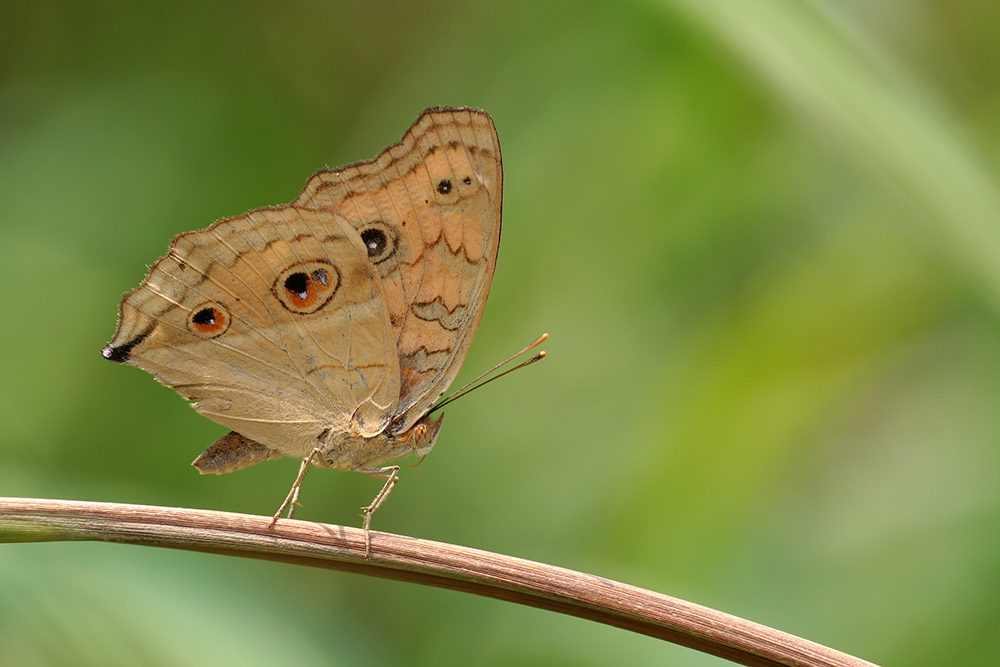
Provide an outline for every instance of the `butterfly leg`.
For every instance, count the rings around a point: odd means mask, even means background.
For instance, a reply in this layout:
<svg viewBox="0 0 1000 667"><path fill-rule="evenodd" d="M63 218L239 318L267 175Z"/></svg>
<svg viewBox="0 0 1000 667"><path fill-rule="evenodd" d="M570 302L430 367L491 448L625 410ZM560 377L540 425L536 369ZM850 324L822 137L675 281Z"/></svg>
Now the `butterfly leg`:
<svg viewBox="0 0 1000 667"><path fill-rule="evenodd" d="M314 448L307 457L303 460L298 474L287 496L273 517L271 522L268 528L273 528L277 522L285 508L288 507L288 518L291 519L297 504L302 483L307 472L314 458L321 456L323 452L318 448Z"/></svg>
<svg viewBox="0 0 1000 667"><path fill-rule="evenodd" d="M398 481L399 466L389 466L380 468L361 468L357 471L374 478L386 480L382 488L369 506L362 508L364 512L364 520L363 527L365 535L365 558L369 557L371 544L370 533L370 527L373 514L382 504Z"/></svg>

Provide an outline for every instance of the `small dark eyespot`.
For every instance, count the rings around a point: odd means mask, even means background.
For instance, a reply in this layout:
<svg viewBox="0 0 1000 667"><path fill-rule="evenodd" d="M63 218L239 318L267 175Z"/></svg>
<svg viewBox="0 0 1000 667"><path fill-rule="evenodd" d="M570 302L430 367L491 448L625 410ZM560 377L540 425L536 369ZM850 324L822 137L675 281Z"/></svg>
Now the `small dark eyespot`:
<svg viewBox="0 0 1000 667"><path fill-rule="evenodd" d="M306 273L298 272L287 277L284 282L284 286L287 291L298 296L299 300L306 300L308 295L309 277Z"/></svg>
<svg viewBox="0 0 1000 667"><path fill-rule="evenodd" d="M452 185L451 181L447 179L442 179L439 183L437 187L438 192L443 195L449 193L452 189Z"/></svg>
<svg viewBox="0 0 1000 667"><path fill-rule="evenodd" d="M383 230L376 228L371 228L364 230L361 234L362 240L367 250L369 258L375 258L381 256L385 251L388 244L388 240Z"/></svg>
<svg viewBox="0 0 1000 667"><path fill-rule="evenodd" d="M329 279L327 271L324 269L318 269L312 273L313 279L317 281L321 285L326 288L329 284Z"/></svg>
<svg viewBox="0 0 1000 667"><path fill-rule="evenodd" d="M214 327L216 322L216 312L214 308L208 307L210 308L205 308L199 311L193 316L192 321L196 324L205 327Z"/></svg>
<svg viewBox="0 0 1000 667"><path fill-rule="evenodd" d="M469 185L473 182L472 181L470 177L466 177L463 179L463 183L467 185Z"/></svg>
<svg viewBox="0 0 1000 667"><path fill-rule="evenodd" d="M209 338L214 338L225 333L230 324L230 317L227 310L220 304L212 302L203 304L189 316L188 325L190 331L202 337Z"/></svg>

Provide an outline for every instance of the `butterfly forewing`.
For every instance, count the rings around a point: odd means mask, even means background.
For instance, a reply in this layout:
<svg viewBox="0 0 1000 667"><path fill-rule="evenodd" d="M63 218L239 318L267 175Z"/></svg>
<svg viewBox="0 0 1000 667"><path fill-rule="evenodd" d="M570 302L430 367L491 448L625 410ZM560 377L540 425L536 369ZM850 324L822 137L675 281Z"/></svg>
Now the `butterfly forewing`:
<svg viewBox="0 0 1000 667"><path fill-rule="evenodd" d="M360 236L383 281L390 320L395 330L399 358L400 392L393 429L405 432L446 391L465 357L482 314L495 266L501 228L502 164L495 128L488 114L474 109L431 109L424 113L399 142L372 160L336 170L319 172L311 179L294 205L333 211L349 220Z"/></svg>

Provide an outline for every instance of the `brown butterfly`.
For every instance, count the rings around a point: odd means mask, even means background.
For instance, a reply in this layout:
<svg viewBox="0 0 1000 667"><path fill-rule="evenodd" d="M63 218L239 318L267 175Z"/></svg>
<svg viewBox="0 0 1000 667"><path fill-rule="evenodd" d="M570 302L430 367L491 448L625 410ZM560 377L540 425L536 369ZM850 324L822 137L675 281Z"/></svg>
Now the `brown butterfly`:
<svg viewBox="0 0 1000 667"><path fill-rule="evenodd" d="M399 467L380 465L410 452L424 455L433 447L442 423L428 414L458 373L479 324L494 273L501 231L502 163L495 127L487 112L467 108L436 108L425 111L399 141L371 160L315 174L298 197L286 206L262 208L177 236L137 289L123 295L117 332L101 353L109 360L138 366L181 394L200 413L231 429L192 463L203 473L225 473L283 455L305 457L297 480L274 520L288 504L292 515L303 475L311 463L388 479L365 513L365 528L396 480Z"/></svg>

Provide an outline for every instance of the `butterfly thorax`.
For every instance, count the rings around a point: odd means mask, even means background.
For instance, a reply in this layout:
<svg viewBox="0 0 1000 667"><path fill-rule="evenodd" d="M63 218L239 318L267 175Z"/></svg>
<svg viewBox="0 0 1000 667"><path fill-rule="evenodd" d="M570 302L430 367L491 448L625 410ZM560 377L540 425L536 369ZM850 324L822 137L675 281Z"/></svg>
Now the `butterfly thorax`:
<svg viewBox="0 0 1000 667"><path fill-rule="evenodd" d="M405 431L394 433L390 428L370 438L341 431L327 430L318 437L315 445L323 455L314 459L314 463L322 467L361 471L375 467L384 462L412 453L423 457L433 448L443 421L443 415L436 420L427 415ZM220 438L192 463L202 474L222 474L285 455L286 452L266 446L233 431Z"/></svg>
<svg viewBox="0 0 1000 667"><path fill-rule="evenodd" d="M316 462L319 466L347 470L361 470L375 467L385 462L412 453L423 456L433 448L443 420L443 415L436 420L426 415L406 431L399 433L392 433L389 429L373 437L363 437L341 432L329 432L320 439L319 448L323 457Z"/></svg>

